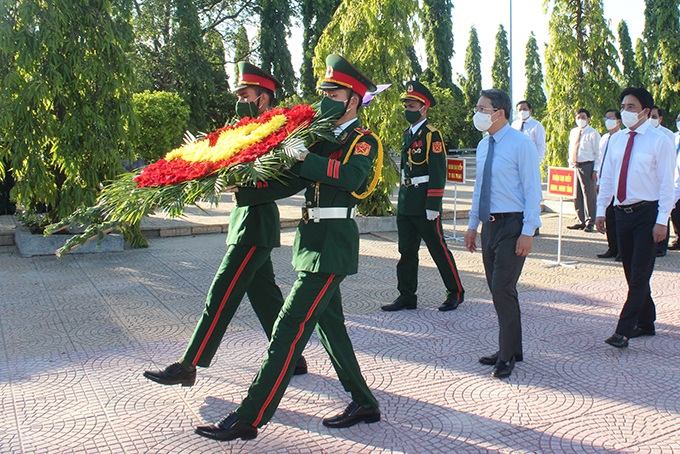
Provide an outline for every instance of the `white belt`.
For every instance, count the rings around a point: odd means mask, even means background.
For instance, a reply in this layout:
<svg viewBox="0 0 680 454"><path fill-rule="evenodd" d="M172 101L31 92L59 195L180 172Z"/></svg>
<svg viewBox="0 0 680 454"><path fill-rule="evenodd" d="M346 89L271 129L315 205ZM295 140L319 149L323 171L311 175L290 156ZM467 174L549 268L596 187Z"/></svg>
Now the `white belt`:
<svg viewBox="0 0 680 454"><path fill-rule="evenodd" d="M351 208L347 207L316 207L310 208L302 207L302 219L306 222L312 218L316 223L323 219L354 219L356 215L356 207Z"/></svg>
<svg viewBox="0 0 680 454"><path fill-rule="evenodd" d="M417 187L420 184L425 183L429 181L429 175L422 176L418 177L407 178L402 174L401 184L405 186L413 186Z"/></svg>

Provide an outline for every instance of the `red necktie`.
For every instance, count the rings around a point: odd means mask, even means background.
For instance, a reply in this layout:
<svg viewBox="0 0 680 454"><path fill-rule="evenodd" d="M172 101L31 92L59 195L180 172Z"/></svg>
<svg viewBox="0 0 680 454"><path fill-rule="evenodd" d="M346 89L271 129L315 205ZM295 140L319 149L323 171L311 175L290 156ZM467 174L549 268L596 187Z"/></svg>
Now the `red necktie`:
<svg viewBox="0 0 680 454"><path fill-rule="evenodd" d="M617 198L619 201L619 203L623 203L626 199L627 183L627 179L630 160L631 154L634 138L637 133L638 132L632 131L629 134L629 138L626 146L622 163L619 179L617 194Z"/></svg>

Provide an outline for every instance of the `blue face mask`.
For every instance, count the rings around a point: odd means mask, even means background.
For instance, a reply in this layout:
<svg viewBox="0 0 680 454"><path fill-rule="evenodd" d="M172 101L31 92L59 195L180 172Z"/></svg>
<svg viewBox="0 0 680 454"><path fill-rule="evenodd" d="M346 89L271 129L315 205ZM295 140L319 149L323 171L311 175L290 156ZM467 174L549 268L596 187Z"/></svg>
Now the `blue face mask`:
<svg viewBox="0 0 680 454"><path fill-rule="evenodd" d="M324 96L319 104L319 108L321 116L327 118L334 119L336 120L340 118L345 114L347 107L347 101L335 101L326 96Z"/></svg>

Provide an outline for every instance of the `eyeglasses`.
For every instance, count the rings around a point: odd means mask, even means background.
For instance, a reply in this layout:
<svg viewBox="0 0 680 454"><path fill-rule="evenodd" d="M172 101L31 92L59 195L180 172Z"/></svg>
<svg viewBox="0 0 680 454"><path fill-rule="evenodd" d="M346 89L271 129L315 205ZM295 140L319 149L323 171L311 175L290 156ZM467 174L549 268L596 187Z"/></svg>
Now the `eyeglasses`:
<svg viewBox="0 0 680 454"><path fill-rule="evenodd" d="M488 112L495 112L499 110L499 108L490 108L482 106L476 106L473 108L473 112L485 113Z"/></svg>

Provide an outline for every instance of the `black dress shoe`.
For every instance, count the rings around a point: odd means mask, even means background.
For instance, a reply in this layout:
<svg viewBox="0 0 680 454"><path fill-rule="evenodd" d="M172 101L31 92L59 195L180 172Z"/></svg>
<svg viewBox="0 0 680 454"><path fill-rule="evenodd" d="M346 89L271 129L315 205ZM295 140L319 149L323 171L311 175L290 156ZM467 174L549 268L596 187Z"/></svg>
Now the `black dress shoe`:
<svg viewBox="0 0 680 454"><path fill-rule="evenodd" d="M566 229L575 230L582 230L585 228L585 224L581 223L577 223L566 227L568 228Z"/></svg>
<svg viewBox="0 0 680 454"><path fill-rule="evenodd" d="M189 387L194 385L196 377L196 369L190 370L185 369L180 363L173 363L165 368L164 370L158 371L145 371L143 375L148 379L164 385L171 385L180 384L185 387Z"/></svg>
<svg viewBox="0 0 680 454"><path fill-rule="evenodd" d="M295 369L293 375L302 375L307 374L308 370L306 361L304 357L305 356L300 356L296 364Z"/></svg>
<svg viewBox="0 0 680 454"><path fill-rule="evenodd" d="M229 441L238 438L242 440L248 440L255 439L258 433L258 429L242 421L236 413L232 412L216 424L196 427L195 433L204 437L224 441Z"/></svg>
<svg viewBox="0 0 680 454"><path fill-rule="evenodd" d="M647 336L655 336L655 329L654 327L648 328L644 328L636 327L632 334L631 333L630 338L635 338Z"/></svg>
<svg viewBox="0 0 680 454"><path fill-rule="evenodd" d="M440 311L448 311L457 309L464 300L464 294L461 293L460 298L453 296L455 295L450 295L442 304L438 309Z"/></svg>
<svg viewBox="0 0 680 454"><path fill-rule="evenodd" d="M384 311L398 311L403 309L407 309L411 310L417 308L417 303L405 303L402 299L397 298L392 304L385 305L380 308Z"/></svg>
<svg viewBox="0 0 680 454"><path fill-rule="evenodd" d="M615 333L604 341L606 343L617 348L623 348L628 347L628 339L624 336L618 333Z"/></svg>
<svg viewBox="0 0 680 454"><path fill-rule="evenodd" d="M484 356L479 358L479 363L483 364L484 365L495 365L498 361L498 357L499 353L497 352L493 354L488 356ZM523 360L523 356L522 354L518 354L514 356L516 362L522 362Z"/></svg>
<svg viewBox="0 0 680 454"><path fill-rule="evenodd" d="M498 361L495 365L491 375L497 378L505 378L510 376L514 368L515 362L514 356L510 361Z"/></svg>
<svg viewBox="0 0 680 454"><path fill-rule="evenodd" d="M617 254L616 258L615 256L615 261L618 262L622 262L622 256L619 254Z"/></svg>
<svg viewBox="0 0 680 454"><path fill-rule="evenodd" d="M605 253L599 254L597 254L597 257L603 259L615 257L618 254L613 253L612 251L608 249Z"/></svg>
<svg viewBox="0 0 680 454"><path fill-rule="evenodd" d="M586 225L583 229L584 231L588 233L592 233L595 232L594 226L592 225Z"/></svg>
<svg viewBox="0 0 680 454"><path fill-rule="evenodd" d="M361 422L372 423L380 421L381 415L379 408L365 408L353 400L342 413L333 417L327 418L323 420L323 425L330 428L341 428L350 427Z"/></svg>
<svg viewBox="0 0 680 454"><path fill-rule="evenodd" d="M656 257L665 257L667 253L665 250L661 250L656 252Z"/></svg>

